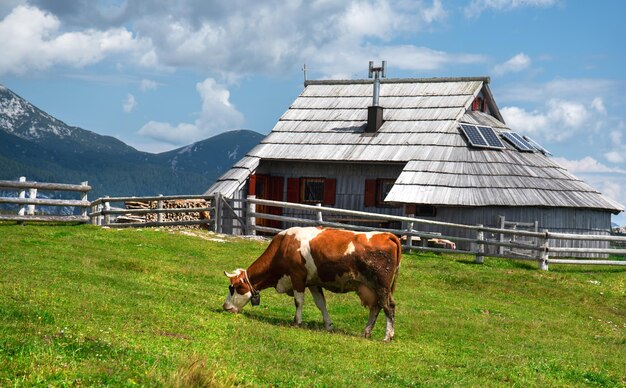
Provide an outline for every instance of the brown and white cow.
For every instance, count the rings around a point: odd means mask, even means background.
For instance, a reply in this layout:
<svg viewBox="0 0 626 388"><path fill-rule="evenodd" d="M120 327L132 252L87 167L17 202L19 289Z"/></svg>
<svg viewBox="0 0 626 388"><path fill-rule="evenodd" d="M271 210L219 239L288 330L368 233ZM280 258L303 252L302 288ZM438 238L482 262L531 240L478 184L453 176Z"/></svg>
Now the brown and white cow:
<svg viewBox="0 0 626 388"><path fill-rule="evenodd" d="M382 307L386 317L386 330L385 341L393 340L394 332L395 303L392 295L394 291L401 259L401 243L395 235L382 232L362 232L314 227L292 227L275 236L263 254L246 269L238 269L231 273L224 272L230 279L229 293L222 308L237 314L251 299L253 305L259 304L259 292L264 289L274 287L278 293L285 293L294 297L296 309L294 324L301 325L305 288L309 288L315 302L322 314L325 328L331 330L332 326L322 289L337 293L355 291L359 296L363 305L369 308L369 319L363 333L363 337L369 337Z"/></svg>

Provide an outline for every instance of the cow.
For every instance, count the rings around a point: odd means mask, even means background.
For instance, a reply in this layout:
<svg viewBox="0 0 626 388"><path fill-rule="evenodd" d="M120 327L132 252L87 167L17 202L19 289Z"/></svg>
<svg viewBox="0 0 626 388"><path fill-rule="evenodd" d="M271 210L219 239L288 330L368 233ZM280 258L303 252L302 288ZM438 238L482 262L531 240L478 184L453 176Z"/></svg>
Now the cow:
<svg viewBox="0 0 626 388"><path fill-rule="evenodd" d="M223 272L230 280L229 293L222 307L229 312L238 313L249 301L253 305L258 305L260 301L260 291L272 287L279 293L286 293L294 298L296 310L293 325L301 325L305 288L309 289L316 305L322 314L325 329L332 330L332 322L327 310L323 289L336 293L357 292L363 306L369 308L369 318L362 335L369 339L381 308L386 315L386 332L384 341L389 342L394 336L395 304L393 297L401 259L402 248L400 240L394 234L383 232L357 232L345 230L316 227L295 227L284 230L274 237L263 254L246 269L240 268L231 273Z"/></svg>

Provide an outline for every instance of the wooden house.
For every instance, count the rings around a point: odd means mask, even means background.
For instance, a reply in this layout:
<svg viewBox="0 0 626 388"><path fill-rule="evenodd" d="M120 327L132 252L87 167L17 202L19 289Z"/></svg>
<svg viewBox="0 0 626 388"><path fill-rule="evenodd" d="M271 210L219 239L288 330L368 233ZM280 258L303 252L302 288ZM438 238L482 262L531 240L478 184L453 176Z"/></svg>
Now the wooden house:
<svg viewBox="0 0 626 388"><path fill-rule="evenodd" d="M541 230L596 234L609 232L611 216L625 209L622 205L606 197L556 163L545 149L507 127L490 90L488 77L467 78L381 79L377 105L373 107L373 80L306 81L304 89L267 136L208 189L207 194L219 192L227 198L245 198L249 193L267 199L303 203L321 203L326 206L396 215L404 215L462 224L499 226L500 217L521 222L536 222ZM431 231L463 236L463 231L431 227ZM267 221L277 228L279 223Z"/></svg>

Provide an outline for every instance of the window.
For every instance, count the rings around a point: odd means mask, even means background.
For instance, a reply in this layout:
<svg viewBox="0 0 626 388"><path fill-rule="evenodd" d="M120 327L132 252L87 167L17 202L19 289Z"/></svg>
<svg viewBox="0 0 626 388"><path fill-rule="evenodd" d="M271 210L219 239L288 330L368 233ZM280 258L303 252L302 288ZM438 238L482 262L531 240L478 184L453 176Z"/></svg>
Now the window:
<svg viewBox="0 0 626 388"><path fill-rule="evenodd" d="M287 178L287 202L298 203L308 203L312 204L321 203L324 205L335 205L336 189L336 179L316 177L304 177L300 178Z"/></svg>
<svg viewBox="0 0 626 388"><path fill-rule="evenodd" d="M319 203L323 202L324 194L324 178L302 178L300 186L300 196L301 202L306 203Z"/></svg>
<svg viewBox="0 0 626 388"><path fill-rule="evenodd" d="M417 206L416 207L415 216L418 217L435 217L436 215L436 209L434 206L430 205L419 205Z"/></svg>
<svg viewBox="0 0 626 388"><path fill-rule="evenodd" d="M405 208L405 213L408 215L413 215L418 218L423 217L436 217L436 207L431 205L427 205L421 204L420 205L414 204L407 204Z"/></svg>
<svg viewBox="0 0 626 388"><path fill-rule="evenodd" d="M393 186L394 186L395 180L391 179L378 179L377 182L377 206L389 206L383 202L384 200L389 193Z"/></svg>
<svg viewBox="0 0 626 388"><path fill-rule="evenodd" d="M384 202L384 200L389 193L391 189L395 183L395 179L365 179L364 204L365 207L396 207L397 205Z"/></svg>
<svg viewBox="0 0 626 388"><path fill-rule="evenodd" d="M485 110L485 106L483 97L477 96L474 100L472 104L472 110L475 111L479 111L484 112Z"/></svg>

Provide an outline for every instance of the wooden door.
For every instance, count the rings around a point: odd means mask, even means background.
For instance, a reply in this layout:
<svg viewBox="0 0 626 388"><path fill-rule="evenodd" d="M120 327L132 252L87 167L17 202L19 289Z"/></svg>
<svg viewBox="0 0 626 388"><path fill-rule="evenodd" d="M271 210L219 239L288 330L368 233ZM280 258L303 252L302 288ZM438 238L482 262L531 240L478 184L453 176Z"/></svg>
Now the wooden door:
<svg viewBox="0 0 626 388"><path fill-rule="evenodd" d="M256 175L255 190L257 199L263 199L279 201L283 201L284 177L280 176L260 175ZM276 215L282 215L282 208L271 206L257 205L256 209L258 213L262 213ZM270 220L261 218L257 218L257 225L275 228L282 229L282 221Z"/></svg>

